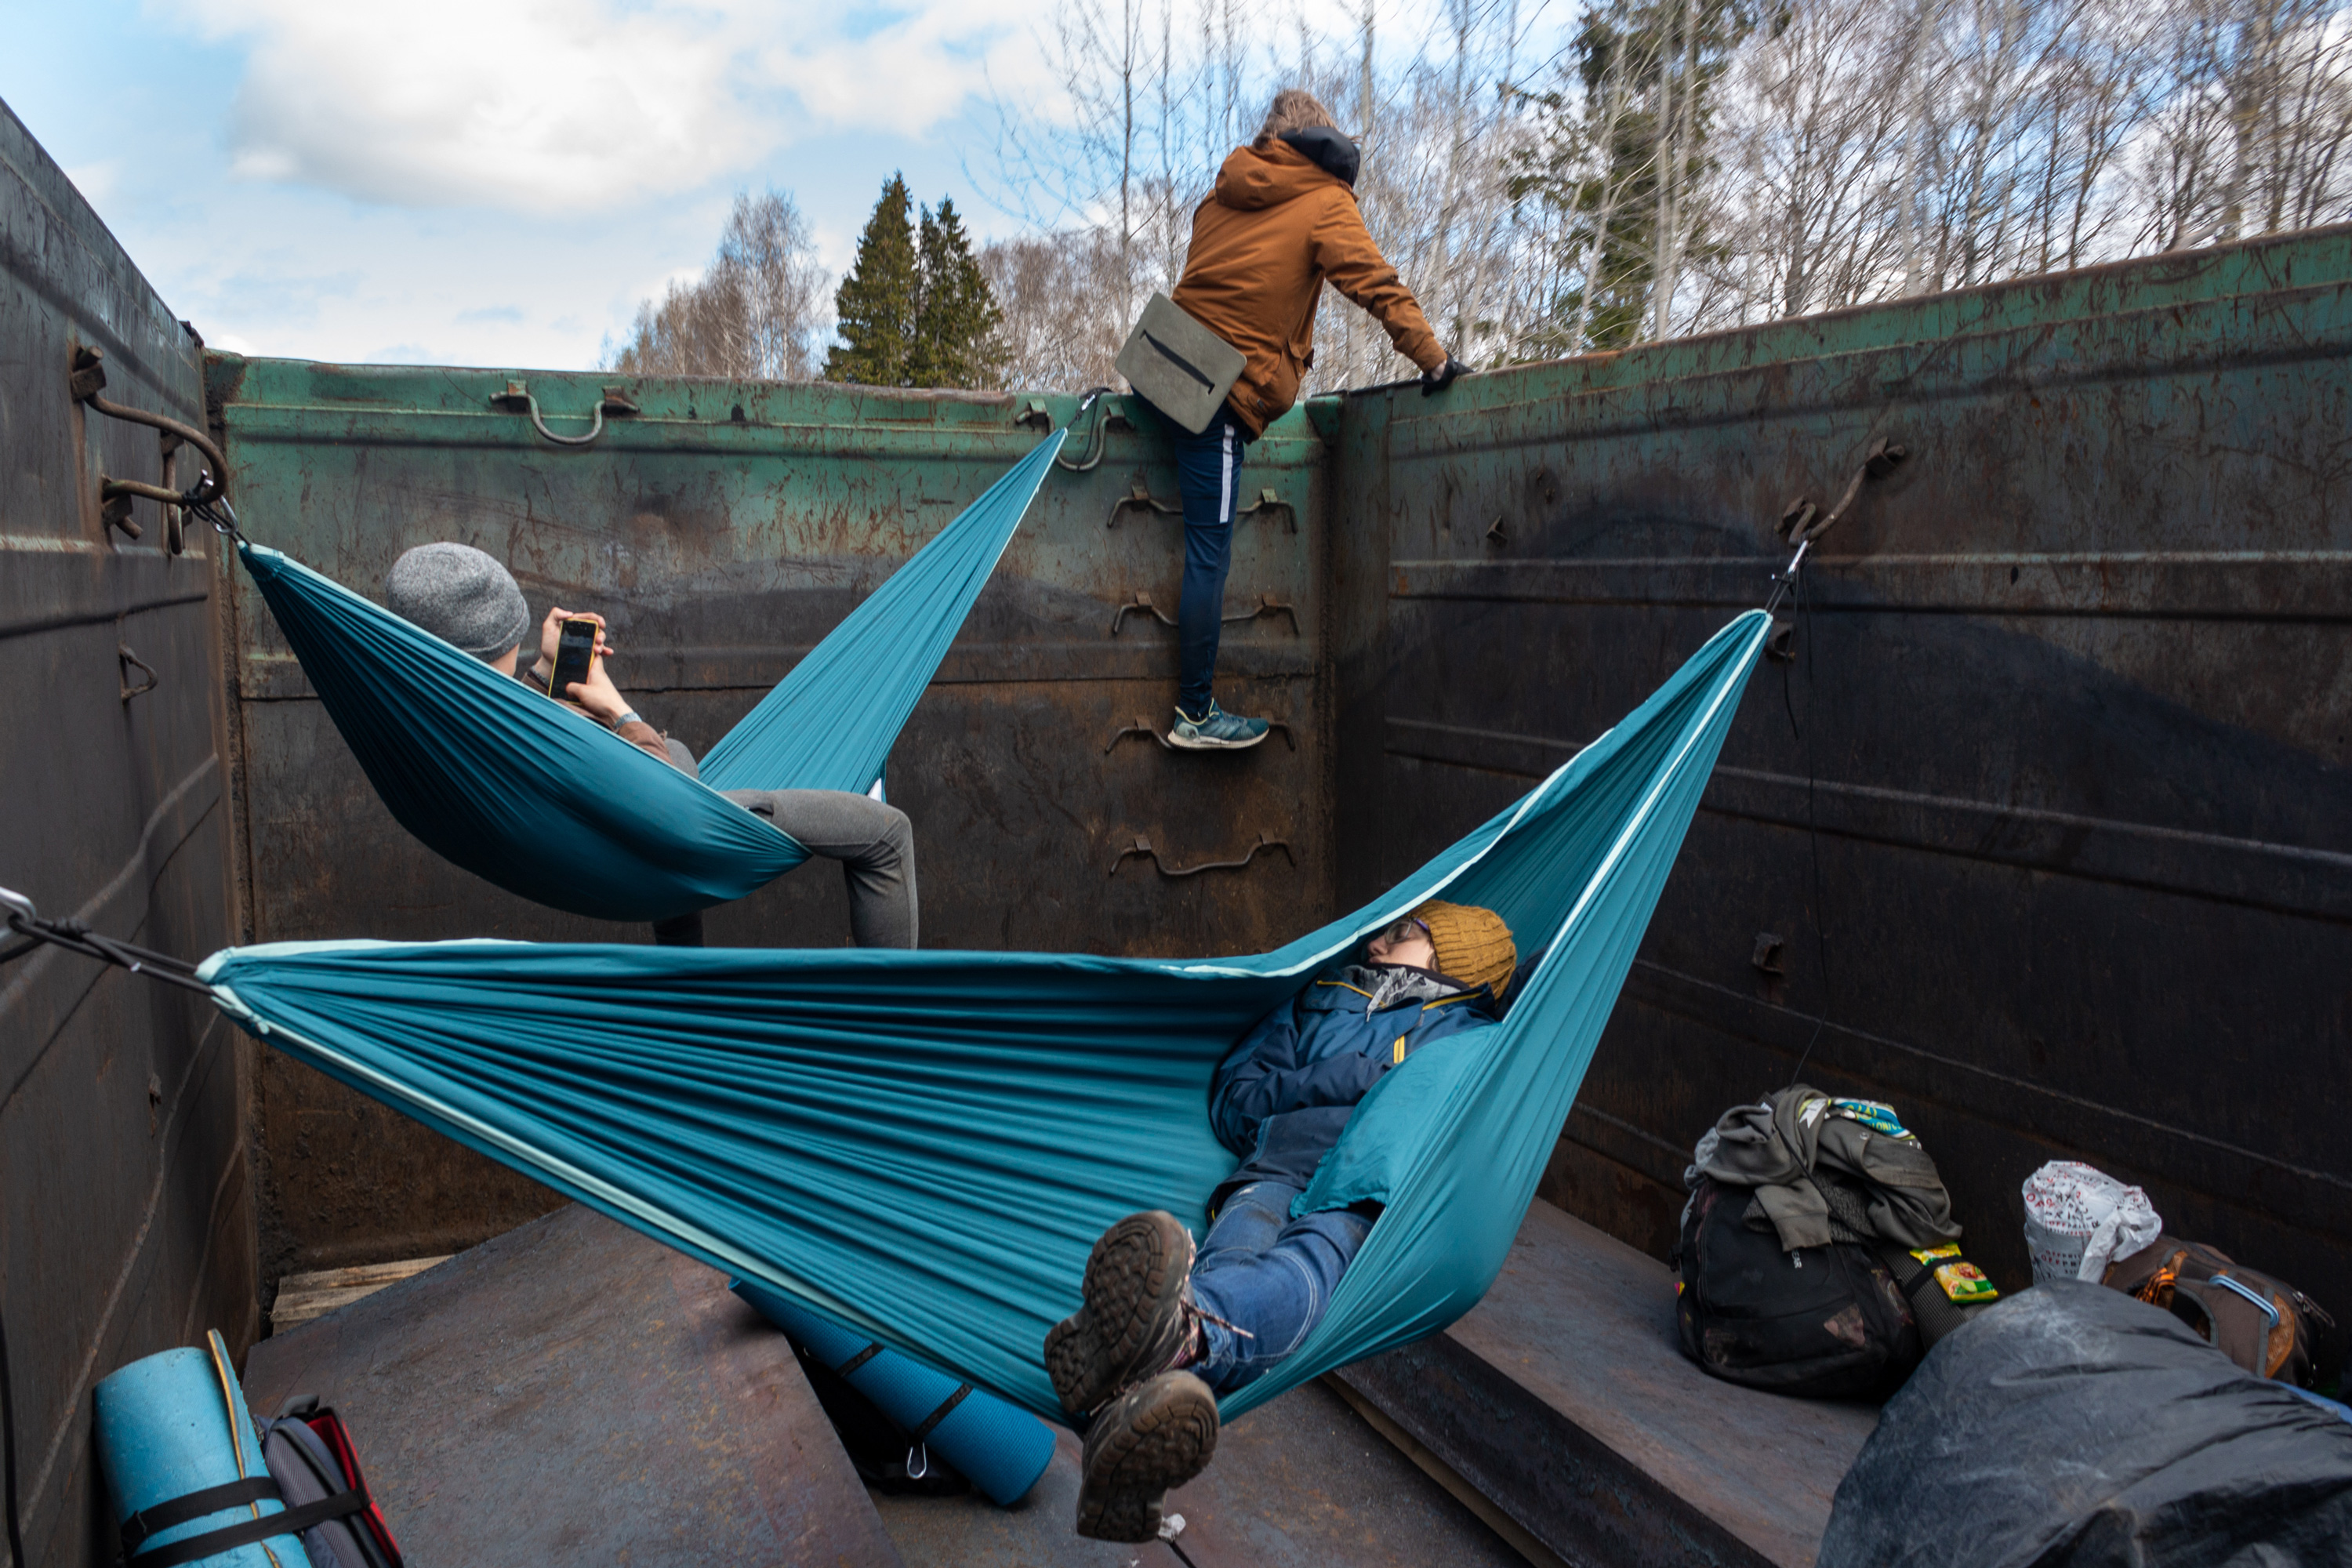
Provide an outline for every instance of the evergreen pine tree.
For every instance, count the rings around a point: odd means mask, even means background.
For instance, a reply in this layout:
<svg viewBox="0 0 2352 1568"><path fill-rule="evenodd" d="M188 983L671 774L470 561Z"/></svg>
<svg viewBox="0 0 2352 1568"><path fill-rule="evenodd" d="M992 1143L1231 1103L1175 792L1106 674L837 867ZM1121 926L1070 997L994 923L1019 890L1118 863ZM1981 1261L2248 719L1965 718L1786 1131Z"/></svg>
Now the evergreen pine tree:
<svg viewBox="0 0 2352 1568"><path fill-rule="evenodd" d="M908 191L902 176L895 174L886 184L860 239L855 263L835 296L837 331L844 342L829 350L824 372L826 379L884 386L908 385L921 288Z"/></svg>
<svg viewBox="0 0 2352 1568"><path fill-rule="evenodd" d="M1003 318L950 198L942 197L936 216L926 208L920 217L919 250L919 293L909 367L911 383L917 386L974 388L992 384L1001 366Z"/></svg>
<svg viewBox="0 0 2352 1568"><path fill-rule="evenodd" d="M1567 216L1567 270L1577 285L1555 295L1549 326L1533 334L1541 352L1569 353L1624 347L1643 340L1654 318L1662 247L1687 263L1717 251L1699 215L1678 210L1672 246L1661 247L1661 211L1690 202L1714 155L1708 148L1717 85L1756 20L1749 0L1599 0L1588 8L1571 47L1580 90L1528 94L1539 141L1514 153L1508 190L1515 200L1539 199Z"/></svg>

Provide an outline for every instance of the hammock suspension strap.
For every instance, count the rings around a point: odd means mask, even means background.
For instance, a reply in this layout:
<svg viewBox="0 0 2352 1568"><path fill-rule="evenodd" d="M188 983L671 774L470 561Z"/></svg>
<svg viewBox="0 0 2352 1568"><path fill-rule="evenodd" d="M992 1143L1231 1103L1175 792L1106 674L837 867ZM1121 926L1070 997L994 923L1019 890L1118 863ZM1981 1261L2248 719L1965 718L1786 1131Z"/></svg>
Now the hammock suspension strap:
<svg viewBox="0 0 2352 1568"><path fill-rule="evenodd" d="M43 945L51 945L213 998L214 989L196 977L195 966L182 959L104 936L81 921L70 918L54 921L41 917L27 896L0 887L0 908L7 910L6 926L26 940L0 951L0 964L23 957Z"/></svg>

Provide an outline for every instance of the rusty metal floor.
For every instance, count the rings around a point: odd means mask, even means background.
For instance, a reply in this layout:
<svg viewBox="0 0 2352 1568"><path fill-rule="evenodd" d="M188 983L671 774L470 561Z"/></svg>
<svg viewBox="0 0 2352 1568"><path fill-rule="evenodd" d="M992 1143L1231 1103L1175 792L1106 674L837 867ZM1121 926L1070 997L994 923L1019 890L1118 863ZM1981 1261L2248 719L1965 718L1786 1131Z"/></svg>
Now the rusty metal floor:
<svg viewBox="0 0 2352 1568"><path fill-rule="evenodd" d="M1532 1205L1502 1273L1477 1308L1440 1334L1345 1368L1334 1377L1441 1464L1559 1557L1570 1562L1719 1568L1811 1568L1836 1488L1878 1420L1875 1405L1788 1398L1711 1379L1679 1352L1672 1273L1662 1263L1540 1200Z"/></svg>
<svg viewBox="0 0 2352 1568"><path fill-rule="evenodd" d="M1171 1496L1169 1509L1186 1521L1173 1545L1129 1546L1083 1540L1070 1531L1078 1486L1078 1440L1064 1431L1052 1465L1020 1508L1001 1510L981 1499L876 1498L882 1519L909 1567L1031 1568L1299 1568L1323 1564L1526 1568L1525 1560L1322 1384L1310 1383L1247 1415L1221 1433L1216 1460L1206 1474Z"/></svg>
<svg viewBox="0 0 2352 1568"><path fill-rule="evenodd" d="M898 1564L899 1559L782 1336L726 1289L724 1277L575 1205L466 1252L420 1275L254 1346L244 1372L249 1405L266 1416L290 1393L316 1393L351 1423L371 1482L407 1559L418 1568L538 1568L551 1563L649 1565Z"/></svg>
<svg viewBox="0 0 2352 1568"><path fill-rule="evenodd" d="M420 1275L255 1346L244 1373L249 1403L265 1415L290 1393L315 1393L352 1422L374 1489L412 1563L492 1568L554 1562L765 1566L777 1563L1236 1568L1244 1564L1519 1564L1521 1557L1327 1388L1309 1384L1248 1415L1223 1434L1215 1467L1171 1500L1187 1525L1175 1545L1115 1546L1074 1536L1077 1444L1066 1434L1052 1466L1022 1507L1001 1510L981 1499L870 1499L840 1449L783 1339L725 1290L722 1277L576 1205L515 1230Z"/></svg>

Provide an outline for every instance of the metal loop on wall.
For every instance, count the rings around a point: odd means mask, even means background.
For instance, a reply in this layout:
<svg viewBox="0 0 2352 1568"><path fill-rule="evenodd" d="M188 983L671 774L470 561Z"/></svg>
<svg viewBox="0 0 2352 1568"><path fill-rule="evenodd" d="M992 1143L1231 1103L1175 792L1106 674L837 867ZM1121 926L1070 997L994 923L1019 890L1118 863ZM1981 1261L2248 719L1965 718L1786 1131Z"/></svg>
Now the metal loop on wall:
<svg viewBox="0 0 2352 1568"><path fill-rule="evenodd" d="M1090 471L1100 464L1107 453L1111 411L1105 399L1111 390L1108 386L1097 386L1085 393L1071 423L1072 428L1092 409L1098 409L1088 449L1081 460L1075 462L1058 453L1055 459L1056 466L1072 472ZM1034 401L1019 419L1027 420L1033 412L1049 422L1050 415L1042 401Z"/></svg>
<svg viewBox="0 0 2352 1568"><path fill-rule="evenodd" d="M1216 869L1238 869L1247 867L1261 851L1279 849L1295 868L1296 858L1286 840L1272 839L1261 832L1255 844L1239 859L1206 862L1185 868L1171 867L1163 860L1146 837L1138 836L1129 846L1122 849L1110 867L1109 875L1115 877L1119 867L1129 857L1150 858L1162 878L1181 878Z"/></svg>
<svg viewBox="0 0 2352 1568"><path fill-rule="evenodd" d="M107 384L102 351L83 344L75 348L69 368L69 394L73 400L111 418L145 426L163 433L162 461L163 486L100 475L101 521L105 526L119 529L134 541L143 535L131 515L131 498L153 499L166 507L166 541L172 555L182 553L185 541L180 509L206 508L223 497L227 467L224 454L205 433L168 416L113 402L100 395ZM173 454L183 443L196 447L210 462L194 485L184 491L168 487Z"/></svg>
<svg viewBox="0 0 2352 1568"><path fill-rule="evenodd" d="M1116 526L1120 512L1129 509L1146 510L1170 515L1181 516L1182 506L1161 501L1151 496L1145 485L1139 483L1131 486L1129 493L1113 502L1107 518L1106 527Z"/></svg>
<svg viewBox="0 0 2352 1568"><path fill-rule="evenodd" d="M1818 540L1841 520L1856 500L1866 479L1881 479L1907 457L1907 447L1881 438L1874 442L1835 505L1824 513L1811 502L1801 497L1790 501L1774 531L1793 546L1801 546Z"/></svg>
<svg viewBox="0 0 2352 1568"><path fill-rule="evenodd" d="M1254 606L1247 611L1221 616L1222 624L1248 623L1262 616L1279 615L1289 616L1293 635L1299 635L1300 627L1295 608L1270 594L1262 594ZM1118 636L1128 615L1148 615L1161 624L1172 627L1179 626L1179 621L1160 609L1149 593L1138 590L1129 601L1118 606L1110 627L1110 635Z"/></svg>
<svg viewBox="0 0 2352 1568"><path fill-rule="evenodd" d="M126 704L135 697L155 689L160 683L160 674L138 657L127 644L118 643L119 678L121 681L120 700ZM129 673L134 669L145 676L144 683L137 686L130 685Z"/></svg>
<svg viewBox="0 0 2352 1568"><path fill-rule="evenodd" d="M1103 749L1103 754L1108 755L1120 741L1138 734L1154 740L1165 750L1178 750L1168 738L1167 734L1153 726L1145 716L1138 716L1133 724L1121 728L1115 731ZM1289 749L1296 752L1297 743L1291 729L1285 721L1271 719L1268 722L1269 731L1280 731Z"/></svg>
<svg viewBox="0 0 2352 1568"><path fill-rule="evenodd" d="M529 393L525 381L509 381L503 392L491 396L491 404L509 412L526 412L538 434L552 444L568 447L585 447L594 442L604 431L607 412L615 416L629 416L640 413L638 405L616 388L604 387L592 412L592 424L587 432L579 436L562 436L550 429L544 421L534 395Z"/></svg>
<svg viewBox="0 0 2352 1568"><path fill-rule="evenodd" d="M1147 510L1165 515L1181 516L1181 503L1169 503L1151 496L1146 485L1138 483L1131 486L1129 493L1113 503L1107 517L1106 527L1115 527L1121 512L1128 510ZM1235 510L1234 520L1278 511L1284 515L1290 531L1297 532L1297 514L1290 503L1280 499L1272 487L1263 487L1256 501Z"/></svg>

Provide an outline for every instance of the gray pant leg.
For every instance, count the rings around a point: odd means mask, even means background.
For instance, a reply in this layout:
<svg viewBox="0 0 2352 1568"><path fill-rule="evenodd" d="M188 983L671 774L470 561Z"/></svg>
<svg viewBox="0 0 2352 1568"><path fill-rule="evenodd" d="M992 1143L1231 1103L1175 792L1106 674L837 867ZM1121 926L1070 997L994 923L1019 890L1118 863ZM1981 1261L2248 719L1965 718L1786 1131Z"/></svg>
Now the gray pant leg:
<svg viewBox="0 0 2352 1568"><path fill-rule="evenodd" d="M705 945L703 911L697 910L666 921L652 922L652 934L656 944L697 947ZM693 754L681 742L665 737L671 764L689 777L698 779L698 766Z"/></svg>
<svg viewBox="0 0 2352 1568"><path fill-rule="evenodd" d="M849 898L853 939L858 946L913 949L918 946L918 904L913 837L908 817L897 808L861 795L826 790L740 790L722 792L728 798L765 817L814 854L842 861Z"/></svg>

